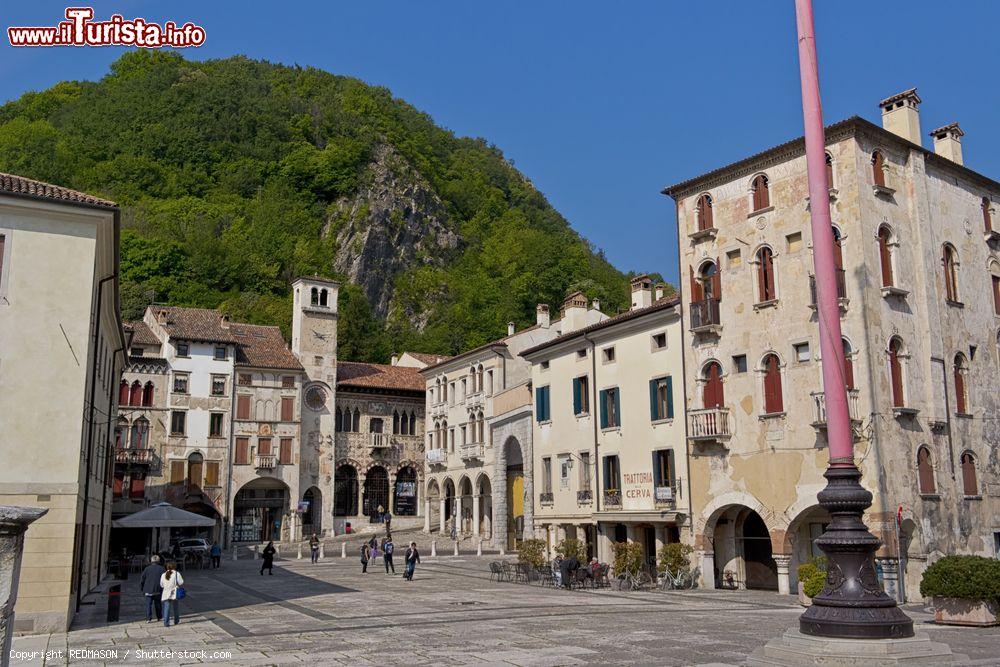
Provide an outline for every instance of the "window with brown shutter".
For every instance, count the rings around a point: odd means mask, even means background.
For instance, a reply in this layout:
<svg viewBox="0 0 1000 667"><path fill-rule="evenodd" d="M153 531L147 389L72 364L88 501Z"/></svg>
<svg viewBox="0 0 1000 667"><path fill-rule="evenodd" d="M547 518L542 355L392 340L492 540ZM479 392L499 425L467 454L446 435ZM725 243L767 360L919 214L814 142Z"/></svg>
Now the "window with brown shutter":
<svg viewBox="0 0 1000 667"><path fill-rule="evenodd" d="M170 462L170 484L180 484L184 482L185 478L185 460L175 460Z"/></svg>
<svg viewBox="0 0 1000 667"><path fill-rule="evenodd" d="M292 451L292 438L280 438L279 459L279 463L284 464L293 464Z"/></svg>
<svg viewBox="0 0 1000 667"><path fill-rule="evenodd" d="M774 277L773 254L770 248L764 247L758 251L757 258L757 270L758 280L759 302L767 302L776 299L776 293Z"/></svg>
<svg viewBox="0 0 1000 667"><path fill-rule="evenodd" d="M204 465L204 483L206 487L219 487L220 465L218 461L206 461Z"/></svg>
<svg viewBox="0 0 1000 667"><path fill-rule="evenodd" d="M1000 315L1000 276L993 275L991 277L994 308L996 315Z"/></svg>
<svg viewBox="0 0 1000 667"><path fill-rule="evenodd" d="M892 268L890 239L891 235L889 229L883 226L879 229L878 236L882 283L882 287L890 287L894 285Z"/></svg>
<svg viewBox="0 0 1000 667"><path fill-rule="evenodd" d="M944 244L942 261L943 265L946 297L948 301L955 302L959 301L957 290L957 260L954 248L948 244Z"/></svg>
<svg viewBox="0 0 1000 667"><path fill-rule="evenodd" d="M769 207L769 186L767 177L763 174L759 174L754 178L752 183L753 205L753 211L760 211Z"/></svg>
<svg viewBox="0 0 1000 667"><path fill-rule="evenodd" d="M885 187L885 182L884 159L882 155L879 151L874 151L871 157L871 161L873 176L873 181L876 186Z"/></svg>
<svg viewBox="0 0 1000 667"><path fill-rule="evenodd" d="M932 494L936 493L936 489L930 451L926 446L922 446L918 451L917 457L918 479L918 491L922 494Z"/></svg>
<svg viewBox="0 0 1000 667"><path fill-rule="evenodd" d="M290 422L294 420L294 397L281 397L281 421L286 422Z"/></svg>
<svg viewBox="0 0 1000 667"><path fill-rule="evenodd" d="M243 465L249 464L249 437L237 437L235 444L235 459L234 464Z"/></svg>
<svg viewBox="0 0 1000 667"><path fill-rule="evenodd" d="M124 471L120 470L115 470L114 474L113 489L113 498L118 499L123 497L124 478L125 476Z"/></svg>
<svg viewBox="0 0 1000 667"><path fill-rule="evenodd" d="M703 292L700 280L696 279L693 267L689 267L691 294L691 301L694 303L700 302L704 299Z"/></svg>
<svg viewBox="0 0 1000 667"><path fill-rule="evenodd" d="M854 381L853 364L851 357L852 349L849 343L846 339L842 339L844 358L844 375L846 388L849 390L855 389Z"/></svg>
<svg viewBox="0 0 1000 667"><path fill-rule="evenodd" d="M251 406L251 396L247 395L238 395L237 400L237 419L246 420L250 420Z"/></svg>
<svg viewBox="0 0 1000 667"><path fill-rule="evenodd" d="M724 407L724 392L722 378L722 370L720 365L716 362L711 362L705 368L705 383L703 389L703 407L707 408Z"/></svg>
<svg viewBox="0 0 1000 667"><path fill-rule="evenodd" d="M894 338L890 341L889 350L889 362L893 407L904 407L905 405L902 365L900 357L902 350L902 344L898 338Z"/></svg>
<svg viewBox="0 0 1000 667"><path fill-rule="evenodd" d="M976 496L980 495L977 478L974 455L967 451L961 455L961 464L963 483L963 491L965 496Z"/></svg>
<svg viewBox="0 0 1000 667"><path fill-rule="evenodd" d="M954 376L954 386L956 402L956 413L961 414L968 414L967 397L967 391L965 381L965 361L963 355L959 354L954 357L954 366L953 370Z"/></svg>
<svg viewBox="0 0 1000 667"><path fill-rule="evenodd" d="M825 153L825 170L827 182L828 189L834 188L833 169L833 161L832 157L829 153Z"/></svg>
<svg viewBox="0 0 1000 667"><path fill-rule="evenodd" d="M271 455L271 438L267 437L258 438L257 454L260 456L267 456Z"/></svg>
<svg viewBox="0 0 1000 667"><path fill-rule="evenodd" d="M131 475L129 494L130 499L135 500L142 500L145 496L145 481L144 474L134 470Z"/></svg>
<svg viewBox="0 0 1000 667"><path fill-rule="evenodd" d="M708 194L704 194L698 199L697 206L697 220L698 230L702 231L714 228L712 205L712 199Z"/></svg>
<svg viewBox="0 0 1000 667"><path fill-rule="evenodd" d="M983 217L985 233L992 233L992 224L990 206L991 202L989 197L983 197L981 205ZM2 257L2 240L0 240L0 257Z"/></svg>
<svg viewBox="0 0 1000 667"><path fill-rule="evenodd" d="M783 412L783 405L781 371L778 357L774 354L769 354L763 361L764 373L764 388L765 410L765 414L771 414Z"/></svg>

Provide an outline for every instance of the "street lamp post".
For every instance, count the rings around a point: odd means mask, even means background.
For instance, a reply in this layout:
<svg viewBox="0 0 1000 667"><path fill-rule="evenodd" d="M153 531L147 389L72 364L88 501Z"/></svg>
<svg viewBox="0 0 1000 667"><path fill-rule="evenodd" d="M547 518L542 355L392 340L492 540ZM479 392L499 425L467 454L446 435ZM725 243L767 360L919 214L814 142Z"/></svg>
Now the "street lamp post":
<svg viewBox="0 0 1000 667"><path fill-rule="evenodd" d="M828 557L827 579L823 591L813 598L812 605L800 618L801 633L815 636L866 639L913 637L913 623L881 588L875 570L874 555L881 541L869 532L862 519L863 512L872 505L872 494L860 485L861 474L854 461L853 442L848 410L832 231L825 163L824 134L819 87L812 4L811 0L796 0L800 71L817 299L823 384L826 403L829 463L826 473L827 485L818 495L819 504L831 515L831 523L816 543Z"/></svg>

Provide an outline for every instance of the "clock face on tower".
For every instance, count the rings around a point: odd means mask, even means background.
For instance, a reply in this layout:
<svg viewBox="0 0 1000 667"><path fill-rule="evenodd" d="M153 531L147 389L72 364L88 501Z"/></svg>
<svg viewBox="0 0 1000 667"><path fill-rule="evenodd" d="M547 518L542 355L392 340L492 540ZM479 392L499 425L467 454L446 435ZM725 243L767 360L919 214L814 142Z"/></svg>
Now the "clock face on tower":
<svg viewBox="0 0 1000 667"><path fill-rule="evenodd" d="M322 410L325 406L327 401L327 395L325 390L321 386L315 385L307 389L305 396L305 402L308 408L314 411Z"/></svg>

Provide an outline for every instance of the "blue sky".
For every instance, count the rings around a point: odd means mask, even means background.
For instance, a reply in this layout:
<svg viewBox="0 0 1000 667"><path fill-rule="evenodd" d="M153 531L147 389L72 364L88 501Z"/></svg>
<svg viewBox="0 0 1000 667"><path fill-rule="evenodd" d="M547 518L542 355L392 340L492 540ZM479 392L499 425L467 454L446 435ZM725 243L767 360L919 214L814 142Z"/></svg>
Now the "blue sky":
<svg viewBox="0 0 1000 667"><path fill-rule="evenodd" d="M203 2L170 1L91 2L99 19L116 12L157 21L192 21L207 28L207 44L184 54L197 60L243 54L276 62L314 66L384 86L460 135L482 136L499 146L583 235L596 243L621 270L659 271L674 281L677 275L673 203L659 189L802 134L793 0L678 2L505 1ZM963 148L967 166L1000 179L1000 91L995 74L1000 58L1000 3L982 0L946 4L921 0L816 0L816 18L825 118L828 123L856 114L878 122L877 100L914 85L920 90L923 131L957 120L966 132ZM11 49L4 37L0 52L0 99L7 100L63 79L99 79L120 51L112 48ZM67 4L36 0L29 3L6 3L3 25L55 25Z"/></svg>

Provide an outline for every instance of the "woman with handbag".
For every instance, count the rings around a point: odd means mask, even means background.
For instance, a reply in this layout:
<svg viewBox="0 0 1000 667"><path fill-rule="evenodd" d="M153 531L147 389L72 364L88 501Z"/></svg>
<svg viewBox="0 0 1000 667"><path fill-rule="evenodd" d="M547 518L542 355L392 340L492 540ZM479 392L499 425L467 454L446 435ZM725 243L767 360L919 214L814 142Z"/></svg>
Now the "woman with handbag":
<svg viewBox="0 0 1000 667"><path fill-rule="evenodd" d="M162 590L161 596L163 617L165 627L169 627L171 609L174 619L174 625L179 624L179 614L178 601L185 597L184 581L182 576L175 569L175 565L172 561L166 564L166 569L160 580L160 586Z"/></svg>

